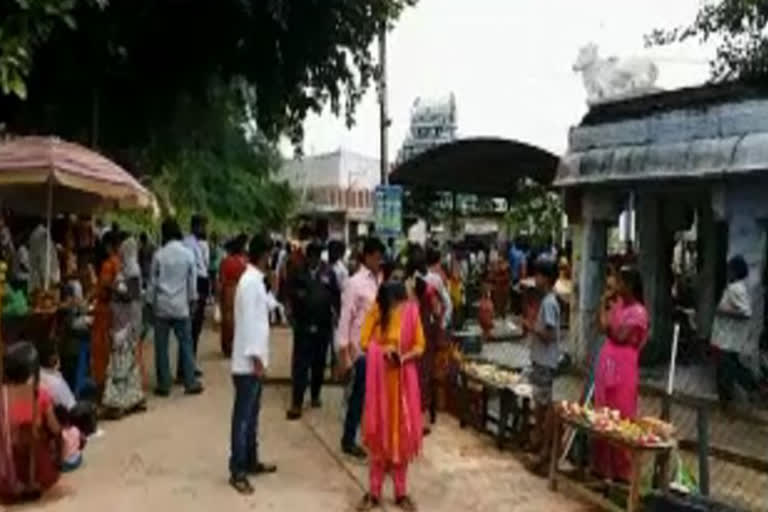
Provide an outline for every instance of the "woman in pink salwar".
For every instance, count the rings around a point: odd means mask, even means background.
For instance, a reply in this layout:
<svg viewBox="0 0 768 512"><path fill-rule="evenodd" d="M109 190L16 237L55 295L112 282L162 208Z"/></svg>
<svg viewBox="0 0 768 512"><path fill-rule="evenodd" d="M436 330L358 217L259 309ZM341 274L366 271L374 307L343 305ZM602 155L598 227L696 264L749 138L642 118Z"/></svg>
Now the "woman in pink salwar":
<svg viewBox="0 0 768 512"><path fill-rule="evenodd" d="M617 286L618 297L612 308L601 315L601 324L606 336L606 341L600 352L595 377L595 409L606 407L618 410L623 418L635 418L637 411L639 371L639 355L648 338L649 326L648 314L643 302L642 282L639 272L633 268L625 267L620 270ZM595 441L593 447L593 468L598 475L606 479L629 481L631 468L629 455L626 451L601 441Z"/></svg>
<svg viewBox="0 0 768 512"><path fill-rule="evenodd" d="M424 351L425 341L417 302L407 299L406 287L401 283L389 282L380 287L376 303L368 314L361 330L361 348L367 352L366 363L366 389L363 428L363 439L369 455L370 473L370 489L357 509L362 511L376 509L380 504L383 480L389 472L393 476L397 506L404 511L416 511L416 506L407 493L407 466L420 451L422 442L422 416L420 398L418 360Z"/></svg>

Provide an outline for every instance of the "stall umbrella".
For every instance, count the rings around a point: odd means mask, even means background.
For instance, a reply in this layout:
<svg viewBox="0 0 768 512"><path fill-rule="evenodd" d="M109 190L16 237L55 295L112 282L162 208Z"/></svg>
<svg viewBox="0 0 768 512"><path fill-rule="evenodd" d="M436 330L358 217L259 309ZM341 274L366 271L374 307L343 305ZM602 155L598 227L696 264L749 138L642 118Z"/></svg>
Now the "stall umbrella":
<svg viewBox="0 0 768 512"><path fill-rule="evenodd" d="M3 205L21 213L39 214L43 209L46 213L47 230L50 244L52 218L55 210L62 213L89 214L108 209L157 209L157 203L153 195L125 170L107 158L85 147L51 136L28 136L11 139L0 145L0 200ZM46 264L44 290L48 289L50 277L50 246L46 251Z"/></svg>

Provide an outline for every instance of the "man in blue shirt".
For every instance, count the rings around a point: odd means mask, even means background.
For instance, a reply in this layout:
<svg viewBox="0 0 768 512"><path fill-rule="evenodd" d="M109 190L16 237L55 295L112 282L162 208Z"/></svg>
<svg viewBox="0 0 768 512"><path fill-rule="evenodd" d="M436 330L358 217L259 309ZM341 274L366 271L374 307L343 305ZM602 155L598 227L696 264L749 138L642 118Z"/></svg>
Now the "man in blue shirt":
<svg viewBox="0 0 768 512"><path fill-rule="evenodd" d="M207 300L210 294L211 284L209 279L210 255L210 250L207 240L207 218L199 214L194 214L190 222L190 234L185 237L183 242L193 255L196 275L196 287L198 299L194 308L191 312L191 325L193 354L195 361L195 371L197 377L202 376L202 373L198 367L196 362L199 340L204 323ZM177 370L177 380L181 382L182 376ZM181 367L181 359L179 359L179 367Z"/></svg>
<svg viewBox="0 0 768 512"><path fill-rule="evenodd" d="M182 234L177 222L172 219L166 219L162 226L163 247L156 251L152 262L150 278L147 293L147 299L153 309L155 321L155 359L157 378L157 386L155 393L159 396L168 396L171 388L171 378L168 347L170 330L173 329L179 344L179 372L182 376L187 394L198 394L202 392L202 385L196 380L191 325L191 314L198 300L194 254L181 242Z"/></svg>
<svg viewBox="0 0 768 512"><path fill-rule="evenodd" d="M518 283L521 278L521 274L523 263L526 259L526 255L521 248L521 242L519 238L511 244L509 249L508 258L511 276L511 280L513 284Z"/></svg>

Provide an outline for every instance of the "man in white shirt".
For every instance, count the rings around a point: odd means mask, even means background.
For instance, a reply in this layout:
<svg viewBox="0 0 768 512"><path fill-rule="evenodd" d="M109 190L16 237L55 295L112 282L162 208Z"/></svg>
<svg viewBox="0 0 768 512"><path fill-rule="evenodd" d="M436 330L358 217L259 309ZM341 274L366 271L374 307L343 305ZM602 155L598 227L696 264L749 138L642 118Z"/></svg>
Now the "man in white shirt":
<svg viewBox="0 0 768 512"><path fill-rule="evenodd" d="M346 246L344 242L337 240L333 240L328 243L329 263L335 275L339 292L343 294L346 284L349 279L349 271L345 262L344 257L346 250ZM331 356L331 368L336 371L337 365L336 350L338 342L338 317L334 321L333 345L330 350Z"/></svg>
<svg viewBox="0 0 768 512"><path fill-rule="evenodd" d="M150 277L146 297L153 310L155 323L155 361L157 380L156 396L166 396L170 395L171 379L168 345L170 330L173 329L179 344L179 371L182 375L187 394L199 394L203 389L195 376L195 364L192 343L190 313L194 309L197 298L195 265L193 255L181 241L182 236L177 221L168 218L162 226L163 247L156 252L153 258Z"/></svg>
<svg viewBox="0 0 768 512"><path fill-rule="evenodd" d="M434 287L437 291L442 303L443 317L442 322L442 326L445 330L449 327L452 316L452 303L449 292L441 271L441 254L439 250L435 248L428 248L426 254L428 269L426 279L427 283Z"/></svg>
<svg viewBox="0 0 768 512"><path fill-rule="evenodd" d="M349 277L349 271L344 260L344 256L346 251L346 246L343 241L333 240L328 243L329 262L336 276L338 286L342 293Z"/></svg>
<svg viewBox="0 0 768 512"><path fill-rule="evenodd" d="M257 436L263 378L269 362L269 316L270 302L264 280L269 263L270 242L267 236L256 234L249 244L249 263L236 288L234 311L235 328L231 364L235 394L231 428L230 485L241 494L252 494L254 490L247 478L248 474L274 473L276 466L263 463L259 461Z"/></svg>
<svg viewBox="0 0 768 512"><path fill-rule="evenodd" d="M192 324L192 351L195 357L195 373L198 377L203 374L197 366L197 346L200 340L200 334L203 330L203 324L205 320L205 307L208 302L208 297L211 293L211 283L208 277L208 270L211 260L211 255L206 236L208 221L204 216L197 214L192 216L189 226L191 233L184 238L184 243L194 256L198 300L191 312ZM181 374L177 373L176 380L180 380Z"/></svg>

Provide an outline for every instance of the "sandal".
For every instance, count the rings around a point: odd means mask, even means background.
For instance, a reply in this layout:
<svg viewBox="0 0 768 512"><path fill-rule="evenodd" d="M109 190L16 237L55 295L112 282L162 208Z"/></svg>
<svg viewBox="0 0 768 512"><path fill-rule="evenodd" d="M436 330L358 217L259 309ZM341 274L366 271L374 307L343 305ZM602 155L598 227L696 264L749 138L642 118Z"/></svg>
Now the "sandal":
<svg viewBox="0 0 768 512"><path fill-rule="evenodd" d="M250 483L247 478L243 477L238 477L232 476L229 481L230 486L234 488L239 494L244 495L252 495L255 491Z"/></svg>
<svg viewBox="0 0 768 512"><path fill-rule="evenodd" d="M357 505L356 510L360 512L369 511L380 507L380 499L373 496L369 493L366 493L360 503Z"/></svg>
<svg viewBox="0 0 768 512"><path fill-rule="evenodd" d="M418 508L414 501L407 495L396 499L395 503L397 507L404 511L409 512L417 512Z"/></svg>

